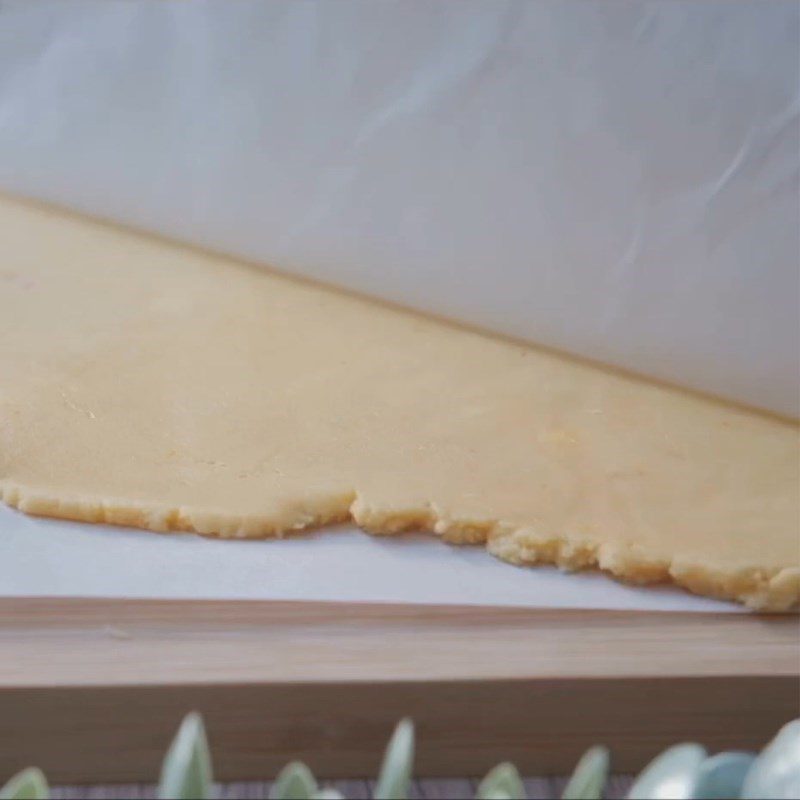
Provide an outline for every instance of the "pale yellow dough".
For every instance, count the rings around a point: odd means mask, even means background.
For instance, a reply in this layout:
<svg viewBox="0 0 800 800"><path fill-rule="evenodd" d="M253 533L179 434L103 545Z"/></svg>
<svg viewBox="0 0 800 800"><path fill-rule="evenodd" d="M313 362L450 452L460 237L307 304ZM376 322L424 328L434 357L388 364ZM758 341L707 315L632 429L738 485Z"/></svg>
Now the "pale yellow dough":
<svg viewBox="0 0 800 800"><path fill-rule="evenodd" d="M28 513L233 537L265 537L348 519L378 534L423 527L453 542L485 542L490 552L514 563L553 562L569 568L598 567L637 583L671 580L695 592L739 600L760 609L787 609L797 602L800 591L800 468L797 425L458 328L108 226L0 198L0 492L4 501Z"/></svg>

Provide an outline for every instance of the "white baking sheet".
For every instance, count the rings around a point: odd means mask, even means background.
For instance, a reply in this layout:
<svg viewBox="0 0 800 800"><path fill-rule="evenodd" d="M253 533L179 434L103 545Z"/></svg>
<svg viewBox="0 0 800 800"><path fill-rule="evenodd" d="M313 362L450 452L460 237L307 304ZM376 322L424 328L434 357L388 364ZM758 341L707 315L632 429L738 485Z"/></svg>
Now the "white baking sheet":
<svg viewBox="0 0 800 800"><path fill-rule="evenodd" d="M49 200L347 287L786 413L798 412L798 205L800 81L797 71L800 7L794 2L528 2L524 0L273 2L36 2L4 0L0 3L0 188ZM627 588L598 575L565 576L552 569L521 570L499 563L483 552L416 538L376 540L348 529L280 542L220 542L31 519L0 507L0 594L354 600L537 606L704 610L731 607L668 590Z"/></svg>
<svg viewBox="0 0 800 800"><path fill-rule="evenodd" d="M568 608L590 608L656 611L737 611L738 606L693 596L676 589L653 587L646 589L622 585L600 574L565 574L551 567L519 568L497 561L481 548L449 546L431 536L374 537L347 526L277 541L220 541L187 534L160 535L129 529L32 518L0 505L0 596L67 596L206 599L304 600Z"/></svg>
<svg viewBox="0 0 800 800"><path fill-rule="evenodd" d="M800 241L797 228L800 211L800 5L795 2L669 0L627 3L511 0L397 1L97 2L5 0L0 4L0 186L157 231L368 293L795 416L800 402Z"/></svg>

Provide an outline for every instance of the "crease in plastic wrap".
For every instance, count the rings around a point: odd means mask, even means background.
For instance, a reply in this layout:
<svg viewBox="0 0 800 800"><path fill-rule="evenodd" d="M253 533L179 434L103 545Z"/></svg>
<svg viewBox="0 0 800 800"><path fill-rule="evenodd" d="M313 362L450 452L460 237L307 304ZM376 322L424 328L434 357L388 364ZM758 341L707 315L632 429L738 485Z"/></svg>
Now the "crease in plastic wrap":
<svg viewBox="0 0 800 800"><path fill-rule="evenodd" d="M51 2L0 1L0 190L33 197L421 310L790 416L797 416L800 399L799 313L800 9L795 2L450 2ZM215 543L128 533L113 541L106 530L27 519L1 509L2 593L99 594L381 600L704 610L729 606L672 592L621 587L599 576L562 576L549 569L521 571L493 563L484 553L462 552L451 569L420 555L435 545L414 540L379 545L353 533L275 544L242 545L222 571ZM157 566L167 546L194 569L171 579ZM320 549L353 580L323 580ZM412 594L402 575L410 558L422 572ZM370 566L360 577L345 570L346 562Z"/></svg>

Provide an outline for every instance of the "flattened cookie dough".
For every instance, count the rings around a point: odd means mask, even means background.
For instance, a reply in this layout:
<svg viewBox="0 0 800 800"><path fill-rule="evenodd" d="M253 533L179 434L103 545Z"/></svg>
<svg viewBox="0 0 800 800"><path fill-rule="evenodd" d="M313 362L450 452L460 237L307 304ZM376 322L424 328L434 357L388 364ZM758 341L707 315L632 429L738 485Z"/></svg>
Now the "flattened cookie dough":
<svg viewBox="0 0 800 800"><path fill-rule="evenodd" d="M787 609L800 595L800 468L797 425L504 341L104 225L9 200L0 200L0 492L4 501L28 513L230 537L265 537L348 519L378 534L424 527L453 542L484 542L492 553L514 563L554 563L576 569L598 566L623 579L639 582L671 580L695 592L738 600L761 609Z"/></svg>

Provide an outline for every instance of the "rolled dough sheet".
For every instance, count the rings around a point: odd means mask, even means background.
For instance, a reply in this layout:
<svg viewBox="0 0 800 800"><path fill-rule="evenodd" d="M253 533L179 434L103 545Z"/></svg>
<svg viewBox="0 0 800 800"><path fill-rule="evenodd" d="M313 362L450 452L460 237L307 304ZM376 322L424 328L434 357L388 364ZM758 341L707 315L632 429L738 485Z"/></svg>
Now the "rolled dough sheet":
<svg viewBox="0 0 800 800"><path fill-rule="evenodd" d="M599 567L626 581L672 581L698 593L739 600L755 608L778 610L796 605L800 591L800 467L797 425L532 348L504 341L94 222L0 198L0 492L5 502L31 514L229 537L277 536L347 519L377 534L425 528L452 542L482 543L498 557L517 563L555 563L571 569Z"/></svg>

